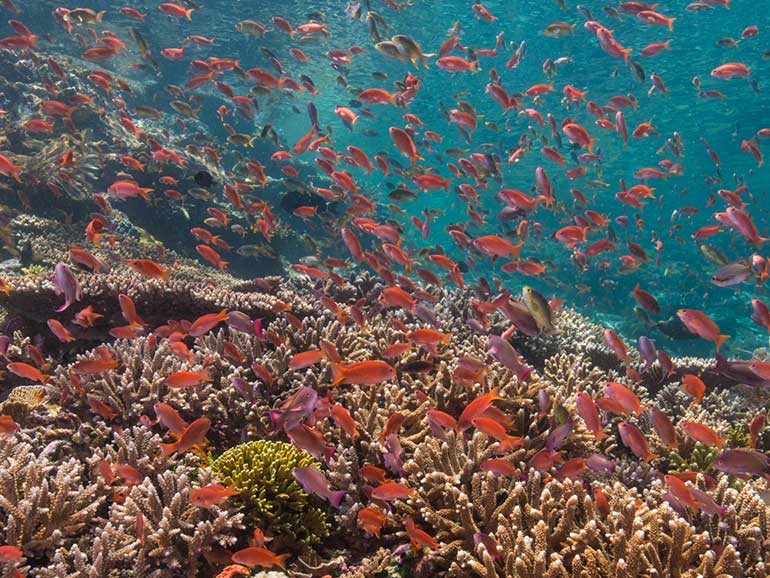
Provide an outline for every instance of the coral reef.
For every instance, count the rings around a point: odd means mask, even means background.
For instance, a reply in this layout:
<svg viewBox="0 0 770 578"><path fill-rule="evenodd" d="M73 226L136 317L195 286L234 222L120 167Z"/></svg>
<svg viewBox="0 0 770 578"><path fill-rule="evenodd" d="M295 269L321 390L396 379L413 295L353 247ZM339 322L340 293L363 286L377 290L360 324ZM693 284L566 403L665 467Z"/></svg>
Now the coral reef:
<svg viewBox="0 0 770 578"><path fill-rule="evenodd" d="M359 326L347 315L351 305L383 290L366 274L341 285L295 276L268 293L245 281L215 287L190 281L149 280L119 266L108 274L79 273L84 304L98 304L107 317L97 338L121 320L117 293L130 294L143 320L151 326L230 308L263 319L264 336L222 325L194 338L149 334L77 351L51 350L50 378L42 385L19 384L0 406L19 426L0 450L0 503L5 543L19 545L25 555L20 567L45 578L129 575L163 578L184 575L214 575L232 562L229 554L250 544L254 529L261 529L272 552L290 554L287 567L297 576L377 577L394 575L491 577L766 576L770 509L763 499L768 485L755 477L743 482L712 467L718 451L679 433L679 446L671 449L656 433L646 410L624 416L602 411L603 439L587 428L575 403L578 392L600 400L608 382L623 383L644 406L654 405L672 417L706 424L738 445L745 445L752 400L745 394L711 386L699 405L683 393L675 377L653 389L630 378L583 317L561 312L565 333L512 340L533 371L518 376L489 354L486 339L463 323L471 300L458 291L436 290L432 311L445 338L435 349L413 345L393 363L398 376L375 385L352 383L331 387L333 364L376 360L392 344L410 341L411 332L425 326L411 311L373 308ZM286 406L300 387L312 388L320 398L302 419L335 451L325 467L295 444L267 413ZM45 276L11 278L6 304L30 321L49 317L60 302ZM168 454L162 442L179 440L157 413L157 403L167 404L186 425L203 416L211 422L201 451ZM677 472L700 472L687 484L705 494L718 511L684 508L670 498L663 476ZM295 466L318 466L331 487L348 493L339 510L305 491L292 476ZM452 425L473 403L492 391L496 394L485 414L506 425L509 449L479 424ZM659 457L645 463L615 434L620 421L636 425ZM217 482L240 492L206 508L192 504L192 491ZM9 339L8 361L28 361L30 340L19 333ZM170 387L166 378L183 371L206 377L194 386ZM401 484L406 494L380 500L374 492L383 481ZM77 363L113 359L115 364L93 373L76 374ZM310 365L294 363L295 354L313 350L326 352ZM379 521L374 528L361 523L366 514ZM575 346L576 334L595 336ZM189 350L182 355L175 344L182 341Z"/></svg>

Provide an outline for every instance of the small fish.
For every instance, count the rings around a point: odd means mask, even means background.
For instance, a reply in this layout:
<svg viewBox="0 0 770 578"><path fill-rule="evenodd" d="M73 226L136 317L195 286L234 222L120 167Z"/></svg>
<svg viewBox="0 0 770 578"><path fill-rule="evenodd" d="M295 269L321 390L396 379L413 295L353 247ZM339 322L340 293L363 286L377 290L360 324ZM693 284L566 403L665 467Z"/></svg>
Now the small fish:
<svg viewBox="0 0 770 578"><path fill-rule="evenodd" d="M308 493L314 494L320 497L327 499L335 508L339 508L342 501L347 493L345 490L331 490L329 487L329 482L321 471L313 467L296 467L292 472L294 477Z"/></svg>
<svg viewBox="0 0 770 578"><path fill-rule="evenodd" d="M231 487L225 487L219 484L213 484L206 486L192 489L190 493L190 499L192 504L198 507L207 508L224 503L228 497L236 495L240 492L236 489Z"/></svg>

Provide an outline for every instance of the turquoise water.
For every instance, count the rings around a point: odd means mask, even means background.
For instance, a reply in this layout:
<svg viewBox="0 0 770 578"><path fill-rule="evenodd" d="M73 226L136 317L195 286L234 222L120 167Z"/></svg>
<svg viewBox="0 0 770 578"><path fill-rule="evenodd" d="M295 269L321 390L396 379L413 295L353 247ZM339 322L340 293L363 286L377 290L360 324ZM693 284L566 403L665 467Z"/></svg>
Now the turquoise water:
<svg viewBox="0 0 770 578"><path fill-rule="evenodd" d="M466 282L497 277L515 294L527 283L613 328L630 341L645 333L675 354L711 355L714 346L703 339L670 339L638 318L630 291L638 283L657 298L663 310L648 323L668 319L681 307L704 310L731 337L724 350L738 357L766 344L766 331L750 321L752 297L768 301L766 289L753 278L733 287L716 287L710 280L718 266L706 259L691 235L702 226L716 224L714 213L727 207L715 192L747 184L746 209L763 236L768 229L768 168L740 149L742 140L751 139L770 117L768 92L770 13L744 2L689 11L682 2L660 2L656 10L676 19L672 28L646 25L611 3L585 1L583 12L574 3L489 1L483 4L498 20L477 19L468 2L416 2L399 10L375 0L369 6L389 27L380 26L383 41L395 34L411 35L426 53L436 53L455 23L460 22L460 44L473 49L493 49L497 34L504 31L504 44L496 57L478 57L481 70L475 74L442 70L431 56L425 69L387 58L377 51L366 24L366 1L355 19L341 2L220 2L199 3L189 21L164 15L154 3L126 2L148 16L140 23L120 14L112 2L81 2L79 6L108 11L94 31L110 30L128 45L122 54L100 63L76 62L81 80L87 68L103 68L131 83L132 92L116 90L109 98L91 86L90 91L109 118L119 117L115 96L124 99L129 109L148 104L165 113L163 123L179 150L204 133L218 151L230 182L243 179L237 160L259 159L271 182L254 196L267 201L281 224L315 239L317 247L279 238L273 245L284 261L260 261L222 252L237 274L247 277L273 272L319 250L321 256L348 256L337 231L349 222L346 199L329 206L320 196L309 201L322 207L325 226L307 225L280 205L286 189L280 165L269 159L276 150L288 150L312 128L306 106L313 101L328 145L341 155L352 144L371 157L384 150L393 166L409 167L388 135L389 126L405 127L404 112L417 115L426 126L414 128L421 166L452 180L449 190L422 192L406 177L348 166L340 159L340 170L348 170L365 196L378 204L372 218L402 227L403 247L418 259L421 249L441 247L451 259L467 264ZM280 76L269 60L272 52L286 76L298 81L306 74L319 93L272 90L253 99L259 109L252 121L235 112L226 118L240 134L257 135L269 124L277 135L277 148L269 138L256 141L254 148L233 147L216 111L222 105L234 108L210 82L177 98L164 89L168 84L182 86L196 73L189 62L210 57L238 59L243 70L258 67ZM460 224L470 238L493 233L514 240L520 218L501 223L497 191L509 187L533 194L537 166L544 167L554 187L555 205L525 216L531 229L520 256L546 266L546 273L538 278L502 272L488 257L456 247L445 227ZM571 181L564 174L584 151L570 144L561 130L556 143L547 122L543 128L515 110L505 113L484 89L494 68L508 94L519 95L537 83L552 83L555 90L536 99L520 95L521 106L552 114L558 126L567 116L588 129L600 160L589 163L584 177ZM572 85L601 107L614 95L634 95L639 107L623 109L630 132L641 122L652 122L659 136L630 139L625 149L618 132L596 126L584 103L563 103L563 86ZM571 251L552 236L587 207L609 217L610 228L592 232L579 249L611 234L618 248L588 259L587 268L578 267ZM19 16L41 39L42 53L79 59L82 49L75 34L88 35L88 26L79 26L69 35L50 14L60 3L36 2ZM475 180L466 176L454 177L447 167L459 157L445 153L459 147L462 157L486 151L499 160L499 179L485 179L471 208L485 218L482 226L471 219L455 187ZM653 167L665 158L681 164L680 175L648 181L656 196L639 210L617 201L616 192L640 182L632 174L641 167ZM408 73L420 79L419 91L406 110L392 106L356 102L360 89L379 88L392 92ZM642 82L621 59L608 55L584 26L587 10L625 46L633 48L631 59L645 69ZM734 262L765 253L725 227L705 242ZM460 100L475 107L479 125L468 142L443 113L458 106ZM316 153L308 152L286 162L300 170L299 181L329 188L330 180L315 166ZM138 224L152 229L157 212L178 211L176 202L162 197L150 208L135 198L129 201ZM285 17L294 27L312 20L328 24L329 35L290 36L270 21L273 16ZM638 244L652 259L628 274L619 271L627 240ZM130 67L142 60L128 27L135 27L147 40L160 72ZM751 70L750 79L721 80L710 76L711 69L728 62L744 62ZM188 45L182 60L170 61L160 55L161 49L181 46L191 33L215 39L214 46ZM333 112L337 105L370 110L374 118L361 117L351 132ZM200 118L177 125L182 116L170 107L171 101L192 99ZM236 31L235 23L247 19L258 20L271 29L260 39ZM248 95L253 83L228 70L218 78L240 95ZM332 67L327 51L361 46L350 63ZM161 190L159 170L129 171L141 184ZM414 200L394 202L386 195L401 182L419 193ZM542 32L557 20L576 25L572 33L555 39ZM226 231L222 236L233 246L265 243L259 232L243 238ZM174 234L173 249L195 257L195 238ZM433 215L425 241L410 219L427 210ZM506 161L524 134L535 144L514 164ZM644 45L670 40L670 49L650 57L639 56ZM183 204L194 219L204 213L207 202L188 197ZM545 142L555 148L568 160L562 167L539 152ZM3 102L14 117L29 117L31 105ZM523 41L527 45L520 63L509 71L504 65ZM661 149L677 133L682 140L682 157ZM649 93L651 73L661 76L669 93ZM424 130L436 131L444 140L425 149ZM722 161L718 172L700 139L705 138ZM588 198L588 206L576 206L570 188L578 188ZM697 75L703 91L721 90L723 98L702 96L692 82ZM543 71L545 59L562 60L551 78ZM758 36L741 40L741 32L749 25L758 26ZM301 63L288 53L298 46L310 59ZM376 239L357 230L366 247L377 248ZM723 37L740 40L734 47L717 44ZM211 189L224 204L220 182ZM626 228L614 220L624 215L631 221ZM467 58L470 52L456 49L451 55ZM116 178L104 172L104 188ZM243 215L232 212L234 222L244 221ZM41 83L47 73L39 61ZM444 274L420 258L422 265ZM180 230L196 225L183 221Z"/></svg>

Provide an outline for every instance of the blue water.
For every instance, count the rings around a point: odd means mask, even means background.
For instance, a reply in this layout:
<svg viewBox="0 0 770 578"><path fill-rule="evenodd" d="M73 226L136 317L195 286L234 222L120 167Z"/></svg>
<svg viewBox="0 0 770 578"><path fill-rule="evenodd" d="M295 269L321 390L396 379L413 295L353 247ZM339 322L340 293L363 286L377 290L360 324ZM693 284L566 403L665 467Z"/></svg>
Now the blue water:
<svg viewBox="0 0 770 578"><path fill-rule="evenodd" d="M315 236L326 256L348 255L338 236L305 225L280 207L283 175L269 157L275 150L268 139L249 149L231 147L215 110L228 101L211 84L189 93L203 97L199 121L187 121L187 132L175 125L166 84L183 86L193 73L189 60L212 56L238 59L243 69L259 67L276 74L262 48L275 52L289 78L311 77L319 95L271 93L257 98L260 110L253 122L235 113L226 118L240 133L256 134L268 123L277 131L282 149L288 149L312 127L305 108L309 99L317 106L321 127L331 127L331 145L340 154L352 143L372 157L381 150L407 167L388 135L389 126L405 127L404 110L388 105L364 105L377 117L360 119L350 132L334 114L335 105L350 106L361 88L394 89L393 82L412 72L422 81L419 93L407 109L445 139L431 146L436 154L456 146L470 153L489 149L501 157L502 184L490 180L474 210L485 215L485 226L475 225L454 188L469 179L455 178L450 189L420 193L415 200L399 203L403 216L388 209L387 193L401 181L416 189L407 179L340 165L340 170L349 170L365 195L380 204L372 217L381 222L390 218L403 225L404 247L415 253L424 247L442 246L450 257L460 262L470 255L456 248L443 227L463 223L471 237L487 234L509 235L518 222L500 223L495 216L501 207L495 194L502 187L532 192L536 167L543 166L551 179L559 208L528 215L532 231L521 254L548 266L542 279L503 273L481 254L471 256L479 269L466 272L466 282L498 276L515 295L527 283L617 330L629 343L644 332L675 354L712 355L714 345L699 339L671 340L639 321L630 291L637 282L659 300L663 311L653 321L669 318L682 306L706 311L731 338L724 349L737 357L767 344L767 333L750 320L752 297L768 300L767 289L750 280L736 287L720 288L709 282L717 266L705 259L691 234L701 226L715 224L713 213L726 207L721 198L708 207L709 195L745 182L752 196L746 208L763 235L768 233L768 170L741 149L741 140L751 138L770 119L769 61L761 57L770 46L770 13L746 1L690 13L683 2L661 1L656 10L676 19L673 29L642 24L634 16L611 17L605 9L612 4L587 0L582 4L625 46L633 47L632 58L643 66L647 79L640 83L622 60L609 56L583 24L586 18L570 0L563 11L555 1L514 3L491 0L483 4L499 19L492 23L474 17L470 2L415 0L414 5L397 11L376 0L370 6L390 24L384 39L396 33L413 36L426 53L435 53L456 20L461 22L461 45L493 49L497 32L504 31L506 48L495 58L479 58L482 70L476 74L446 72L432 62L427 70L389 59L375 50L363 17L357 21L344 12L344 2L301 2L207 1L194 11L190 22L162 15L155 2L124 2L148 15L141 24L118 13L116 3L82 1L76 5L109 12L93 29L114 31L129 47L123 55L99 64L81 63L88 68L101 67L133 83L132 94L117 93L131 108L146 103L168 113L163 125L184 142L200 130L218 142L225 169L237 162L234 153L261 160L272 183L256 195L267 200L284 225ZM566 137L561 147L553 143L548 124L543 129L513 110L505 114L484 90L492 67L500 74L502 87L514 95L537 83L553 82L556 90L535 100L521 96L522 107L554 114L559 125L567 115L588 129L602 158L582 178L569 182L563 171L575 166ZM611 222L619 248L590 259L588 270L577 269L570 250L550 237L559 228L573 222L572 186L584 192L591 208L611 218L629 216L629 229ZM630 133L639 122L652 122L661 136L631 139L625 150L618 133L598 127L583 105L562 106L562 88L567 84L588 92L588 98L603 106L612 95L635 95L639 108L624 110ZM60 2L36 1L18 17L40 36L43 53L76 57L83 51L74 35L68 35L50 15ZM649 181L656 195L639 211L615 199L622 178L628 187L637 183L632 174L641 167L656 166L664 157L683 164L683 175ZM469 145L440 112L456 107L457 99L472 103L480 118ZM296 26L313 16L328 24L330 35L292 40L269 20L277 14ZM722 251L730 262L748 258L756 250L740 236L725 230L704 242ZM628 275L618 271L625 239L640 244L652 260ZM162 74L128 67L141 60L128 27L136 27L147 39ZM745 78L725 81L708 76L713 67L736 60L749 66L760 93ZM189 45L183 61L171 62L159 56L160 49L180 46L189 33L214 37L215 46ZM300 170L302 180L327 188L330 182L315 166L311 152L291 163ZM324 53L331 49L348 49L355 44L364 48L344 70L334 70ZM452 176L446 165L457 157L428 153L416 137L426 165L446 178ZM432 219L429 238L424 242L409 218L426 209L443 211ZM262 40L237 32L234 25L245 18L261 21L271 29ZM291 263L313 252L304 246L277 240L276 249ZM524 132L536 141L531 151L515 164L505 162ZM541 33L554 20L575 24L574 34L558 39ZM676 131L682 137L683 158L656 153ZM760 34L729 48L716 45L721 37L740 39L742 29L756 24ZM569 161L563 168L540 154L543 137ZM671 49L648 58L638 56L642 46L671 39ZM526 54L518 67L507 71L504 64L521 41L526 41ZM252 84L227 71L220 79L245 95ZM568 58L551 80L542 72L545 59ZM721 159L721 180L700 139L704 136ZM700 98L692 77L699 76L703 90L722 90L725 98ZM266 271L241 260L236 273L245 276L263 275ZM663 79L669 92L648 94L653 71ZM298 63L287 50L299 45L311 61ZM224 235L234 245L262 242L258 232L242 240ZM173 201L163 199L145 212L172 210ZM94 90L108 114L116 115L116 106ZM698 214L671 216L684 206L697 208ZM205 203L188 198L186 204L201 213ZM582 248L608 232L593 232ZM161 173L141 176L143 184L159 177ZM386 73L388 80L374 79L372 72ZM663 242L658 263L655 239ZM602 180L607 186L590 186L591 180ZM332 209L341 217L347 204ZM104 174L105 188L115 175ZM195 256L192 236L187 251ZM75 30L87 36L87 26Z"/></svg>

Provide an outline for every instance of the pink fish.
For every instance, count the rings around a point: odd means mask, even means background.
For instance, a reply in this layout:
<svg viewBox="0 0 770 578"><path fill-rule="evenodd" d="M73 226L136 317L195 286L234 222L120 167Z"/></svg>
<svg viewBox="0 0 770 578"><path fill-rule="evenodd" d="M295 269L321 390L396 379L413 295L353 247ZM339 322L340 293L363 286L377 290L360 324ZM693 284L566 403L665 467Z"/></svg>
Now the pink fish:
<svg viewBox="0 0 770 578"><path fill-rule="evenodd" d="M64 311L73 303L81 300L82 296L82 292L81 287L76 277L70 268L65 263L59 263L55 266L54 275L54 290L56 295L65 295L65 303L55 310L58 312Z"/></svg>
<svg viewBox="0 0 770 578"><path fill-rule="evenodd" d="M330 490L328 481L322 472L313 467L296 467L292 472L294 477L308 493L314 494L329 501L335 508L339 507L346 494L345 490Z"/></svg>

